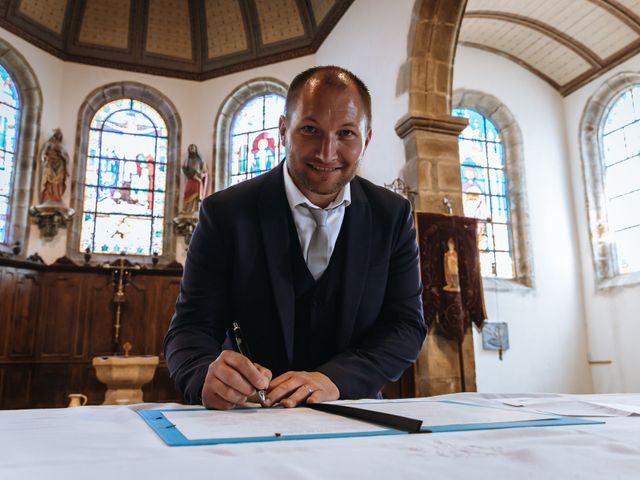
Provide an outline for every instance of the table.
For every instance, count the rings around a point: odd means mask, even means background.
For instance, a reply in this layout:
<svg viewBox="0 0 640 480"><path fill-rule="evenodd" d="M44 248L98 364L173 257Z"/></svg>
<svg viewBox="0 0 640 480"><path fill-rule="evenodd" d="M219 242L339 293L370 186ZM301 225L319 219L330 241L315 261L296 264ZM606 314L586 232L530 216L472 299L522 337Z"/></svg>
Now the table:
<svg viewBox="0 0 640 480"><path fill-rule="evenodd" d="M400 479L423 478L471 479L632 479L640 479L640 416L602 417L607 424L407 435L188 447L168 447L144 422L134 410L156 408L179 408L178 404L141 404L130 406L116 406L0 411L0 476L1 480L64 479L168 479L183 480L195 478L300 479ZM504 399L525 397L625 403L640 406L640 394L591 395L477 394L466 393L434 397L495 405Z"/></svg>

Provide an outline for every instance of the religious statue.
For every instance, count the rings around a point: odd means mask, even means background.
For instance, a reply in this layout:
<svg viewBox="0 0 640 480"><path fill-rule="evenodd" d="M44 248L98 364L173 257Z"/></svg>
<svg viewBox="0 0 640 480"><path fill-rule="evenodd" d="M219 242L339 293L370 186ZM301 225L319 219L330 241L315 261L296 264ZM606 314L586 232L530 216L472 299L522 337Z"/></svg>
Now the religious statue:
<svg viewBox="0 0 640 480"><path fill-rule="evenodd" d="M200 203L205 197L208 181L208 177L206 165L200 156L196 145L191 143L188 147L188 156L182 166L182 172L186 177L186 181L183 199L182 215L197 215Z"/></svg>
<svg viewBox="0 0 640 480"><path fill-rule="evenodd" d="M68 176L67 165L69 161L69 156L62 144L63 135L60 129L56 128L51 136L44 145L41 156L42 170L40 200L41 204L61 204L63 196L66 190L66 177Z"/></svg>
<svg viewBox="0 0 640 480"><path fill-rule="evenodd" d="M447 240L448 249L444 255L444 273L445 285L442 289L447 292L460 292L459 272L458 265L458 255L455 249L455 243L452 237Z"/></svg>

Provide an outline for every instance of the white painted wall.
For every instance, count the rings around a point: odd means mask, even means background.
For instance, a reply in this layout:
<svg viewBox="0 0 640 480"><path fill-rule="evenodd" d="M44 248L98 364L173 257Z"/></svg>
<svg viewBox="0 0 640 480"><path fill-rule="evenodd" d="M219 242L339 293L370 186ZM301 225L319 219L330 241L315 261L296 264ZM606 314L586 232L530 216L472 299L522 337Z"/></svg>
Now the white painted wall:
<svg viewBox="0 0 640 480"><path fill-rule="evenodd" d="M372 139L360 168L359 174L378 184L390 183L396 178L405 162L404 144L394 131L395 123L408 111L408 95L402 91L404 86L400 80L400 70L407 58L407 40L414 0L379 1L356 0L350 7L316 53L316 64L321 65L335 64L350 70L361 78L370 89L373 106Z"/></svg>
<svg viewBox="0 0 640 480"><path fill-rule="evenodd" d="M454 89L461 88L478 90L495 96L511 110L522 131L526 190L529 215L529 231L533 262L534 288L524 292L485 291L488 321L508 322L511 348L500 362L496 352L482 350L480 335L476 335L477 384L480 391L527 391L590 392L592 388L587 359L585 326L583 317L580 262L575 252L576 228L568 165L562 97L547 84L520 66L500 56L476 49L458 47L454 75Z"/></svg>
<svg viewBox="0 0 640 480"><path fill-rule="evenodd" d="M588 220L585 206L585 190L579 144L579 129L581 116L589 99L600 86L613 76L621 72L640 72L640 55L637 55L566 97L564 101L568 140L570 173L574 187L574 202L581 207L576 210L576 217L578 236L577 248L582 264L585 313L588 335L589 354L592 360L611 360L611 364L592 365L592 372L595 392L636 392L640 391L640 323L640 285L613 288L608 290L597 290L589 234Z"/></svg>

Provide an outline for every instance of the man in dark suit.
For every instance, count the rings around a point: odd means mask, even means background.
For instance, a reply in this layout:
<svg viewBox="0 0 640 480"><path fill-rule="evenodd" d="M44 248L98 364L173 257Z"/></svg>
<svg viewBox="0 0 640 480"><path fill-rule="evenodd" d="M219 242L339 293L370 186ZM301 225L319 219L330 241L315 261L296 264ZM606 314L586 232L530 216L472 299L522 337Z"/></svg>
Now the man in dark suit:
<svg viewBox="0 0 640 480"><path fill-rule="evenodd" d="M259 389L267 389L266 406L278 403L290 408L302 403L378 396L383 385L396 380L416 358L426 334L422 311L418 253L410 205L404 198L354 175L371 137L371 100L366 86L354 74L338 67L317 67L301 73L292 82L286 99L286 111L279 124L281 141L287 150L287 159L273 171L209 196L201 206L199 223L191 239L175 313L165 340L166 359L172 378L189 403L203 403L207 408L228 409L244 402ZM252 350L253 362L231 349L232 323L239 323Z"/></svg>

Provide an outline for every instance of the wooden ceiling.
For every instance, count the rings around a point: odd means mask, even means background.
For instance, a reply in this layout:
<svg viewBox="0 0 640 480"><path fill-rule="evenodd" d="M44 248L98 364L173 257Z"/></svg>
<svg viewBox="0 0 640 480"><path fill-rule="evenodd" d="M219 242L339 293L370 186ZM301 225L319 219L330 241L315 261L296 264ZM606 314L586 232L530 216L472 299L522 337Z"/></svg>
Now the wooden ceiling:
<svg viewBox="0 0 640 480"><path fill-rule="evenodd" d="M201 80L314 53L354 0L0 0L0 26L64 60L173 77Z"/></svg>
<svg viewBox="0 0 640 480"><path fill-rule="evenodd" d="M569 94L611 68L634 55L640 51L640 0L468 0L459 36L459 44L491 51L504 56L520 64L550 84L564 96Z"/></svg>

